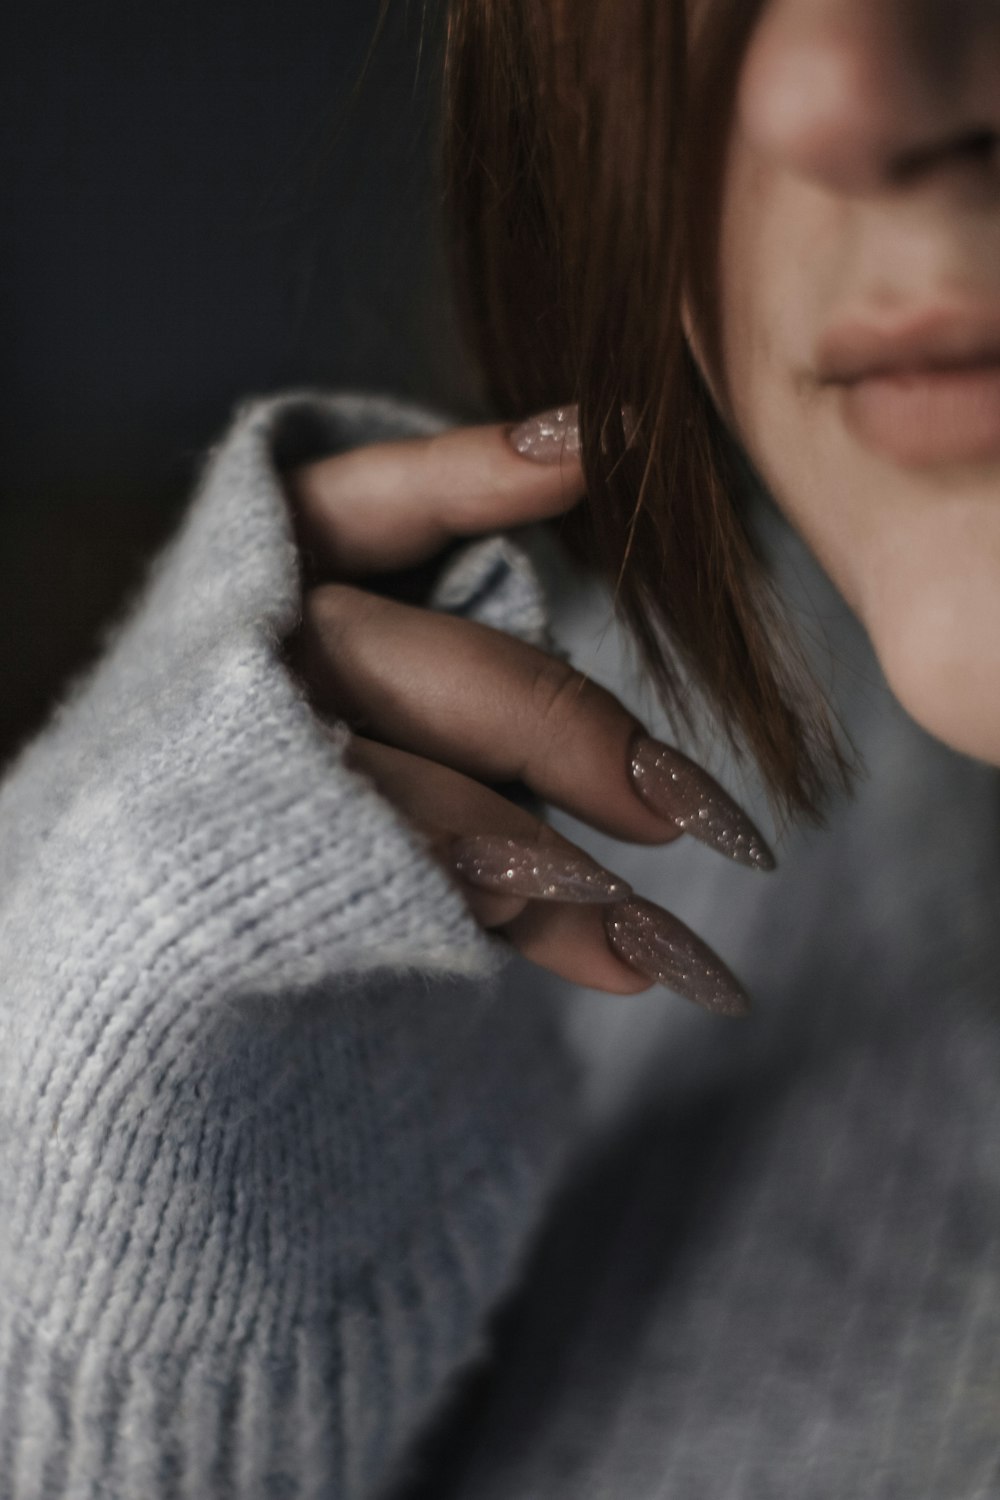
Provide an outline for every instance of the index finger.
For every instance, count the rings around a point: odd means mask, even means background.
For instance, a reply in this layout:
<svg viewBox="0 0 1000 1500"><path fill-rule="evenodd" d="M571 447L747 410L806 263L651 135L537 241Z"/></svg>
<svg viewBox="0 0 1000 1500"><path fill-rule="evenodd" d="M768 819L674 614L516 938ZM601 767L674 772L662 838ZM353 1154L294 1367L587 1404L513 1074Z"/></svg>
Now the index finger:
<svg viewBox="0 0 1000 1500"><path fill-rule="evenodd" d="M284 478L300 543L317 578L349 578L415 566L438 553L452 540L547 519L571 509L585 493L575 408L566 406L514 429L502 424L455 428L437 435L364 446L290 471Z"/></svg>

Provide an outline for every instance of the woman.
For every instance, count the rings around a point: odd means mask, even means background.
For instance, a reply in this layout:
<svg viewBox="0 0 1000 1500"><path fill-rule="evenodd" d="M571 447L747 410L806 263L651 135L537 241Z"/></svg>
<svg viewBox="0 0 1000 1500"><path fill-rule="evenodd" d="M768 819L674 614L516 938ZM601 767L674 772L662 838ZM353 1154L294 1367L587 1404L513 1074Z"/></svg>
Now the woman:
<svg viewBox="0 0 1000 1500"><path fill-rule="evenodd" d="M1000 18L978 0L767 0L753 11L704 0L685 35L679 7L606 0L568 9L456 4L450 58L454 188L483 346L507 426L459 432L385 400L291 396L249 406L215 454L188 517L125 624L0 790L3 1010L0 1471L7 1496L365 1496L384 1492L508 1496L988 1496L998 1487L997 1028L997 715L1000 434ZM683 715L698 687L737 747L751 747L778 808L815 815L854 755L871 773L820 834L784 833L778 872L763 836L709 774L680 755L606 626L607 593L557 542L564 514L571 551L603 568L667 705ZM743 1027L664 1003L655 979L723 1014L747 1009L742 986L674 912L717 941L761 1003ZM456 1404L493 1337L489 1379ZM804 656L791 644L777 603L800 616ZM518 1287L521 1298L494 1339L490 1315ZM809 560L811 550L871 642ZM753 467L777 504L751 496Z"/></svg>

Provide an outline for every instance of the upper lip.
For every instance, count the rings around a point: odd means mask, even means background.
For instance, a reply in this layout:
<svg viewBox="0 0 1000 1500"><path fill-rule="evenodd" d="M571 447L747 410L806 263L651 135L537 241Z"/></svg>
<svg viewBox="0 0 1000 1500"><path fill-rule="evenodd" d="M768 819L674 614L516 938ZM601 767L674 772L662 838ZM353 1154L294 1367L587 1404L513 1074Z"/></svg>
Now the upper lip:
<svg viewBox="0 0 1000 1500"><path fill-rule="evenodd" d="M1000 361L1000 306L986 309L933 309L882 318L861 316L846 320L824 334L818 346L815 361L816 374L822 382L848 384L877 376L968 367Z"/></svg>

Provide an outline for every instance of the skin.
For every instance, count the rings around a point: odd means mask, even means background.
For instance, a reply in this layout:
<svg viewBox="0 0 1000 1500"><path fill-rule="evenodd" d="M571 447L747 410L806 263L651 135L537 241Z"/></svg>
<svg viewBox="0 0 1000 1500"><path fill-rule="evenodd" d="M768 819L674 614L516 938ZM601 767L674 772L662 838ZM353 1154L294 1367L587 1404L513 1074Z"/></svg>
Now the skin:
<svg viewBox="0 0 1000 1500"><path fill-rule="evenodd" d="M286 476L286 488L307 573L301 628L288 644L289 663L304 682L319 713L343 719L354 729L348 757L422 834L443 863L452 836L495 834L540 845L574 849L549 826L490 788L489 783L519 780L544 799L618 838L646 844L672 842L680 832L641 803L627 779L628 744L637 722L615 698L556 658L496 630L387 598L363 587L370 577L420 566L451 541L556 516L580 501L584 486L580 464L568 454L555 464L532 463L514 451L502 426L457 429L433 438L378 444L303 467ZM617 959L608 947L599 906L490 894L456 877L473 915L533 962L573 982L619 994L644 991L651 982Z"/></svg>
<svg viewBox="0 0 1000 1500"><path fill-rule="evenodd" d="M740 8L739 56L731 56L718 164L717 270L712 328L690 311L687 333L718 404L774 495L864 624L897 697L920 723L961 751L1000 765L1000 459L919 463L871 449L844 417L843 392L819 379L816 346L830 327L848 316L897 317L963 299L1000 305L1000 151L981 149L1000 128L1000 9L994 0L763 0L752 15ZM345 718L355 731L348 755L441 855L455 834L495 834L570 848L553 830L492 790L490 783L519 779L544 799L622 840L667 844L679 833L642 804L627 781L627 745L636 722L616 699L546 654L472 622L442 618L364 586L375 576L420 566L453 540L558 515L580 501L584 481L575 457L544 466L517 455L500 427L481 427L339 455L287 475L287 492L307 569L302 625L288 652L319 713ZM619 994L650 986L609 951L598 907L492 895L469 886L462 890L474 915L531 960L570 980ZM734 0L695 0L694 38L721 34L700 24Z"/></svg>
<svg viewBox="0 0 1000 1500"><path fill-rule="evenodd" d="M817 379L816 349L826 330L851 316L893 320L936 306L974 303L1000 309L1000 149L983 150L984 137L1000 130L1000 7L992 0L774 0L761 6L741 60L721 187L718 271L722 367L709 374L716 396L770 490L865 626L894 694L924 728L962 752L1000 765L1000 459L934 462L872 449L845 421L842 391Z"/></svg>

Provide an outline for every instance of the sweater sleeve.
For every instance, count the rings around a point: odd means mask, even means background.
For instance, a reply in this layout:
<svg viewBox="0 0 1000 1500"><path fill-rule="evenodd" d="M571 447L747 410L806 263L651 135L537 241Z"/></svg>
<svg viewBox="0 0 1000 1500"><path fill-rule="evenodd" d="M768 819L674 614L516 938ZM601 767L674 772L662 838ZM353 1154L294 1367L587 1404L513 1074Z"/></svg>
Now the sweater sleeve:
<svg viewBox="0 0 1000 1500"><path fill-rule="evenodd" d="M434 418L383 400L302 394L250 404L211 456L198 494L123 622L0 787L0 1493L8 1500L235 1500L367 1497L378 1489L464 1365L482 1350L486 1315L511 1284L570 1137L576 1083L556 1011L505 982L504 945L483 933L417 834L342 757L344 734L321 726L282 661L281 644L300 616L300 572L278 466L378 438L434 429ZM470 545L454 558L430 602L543 642L546 624L540 591L525 556L509 537Z"/></svg>

